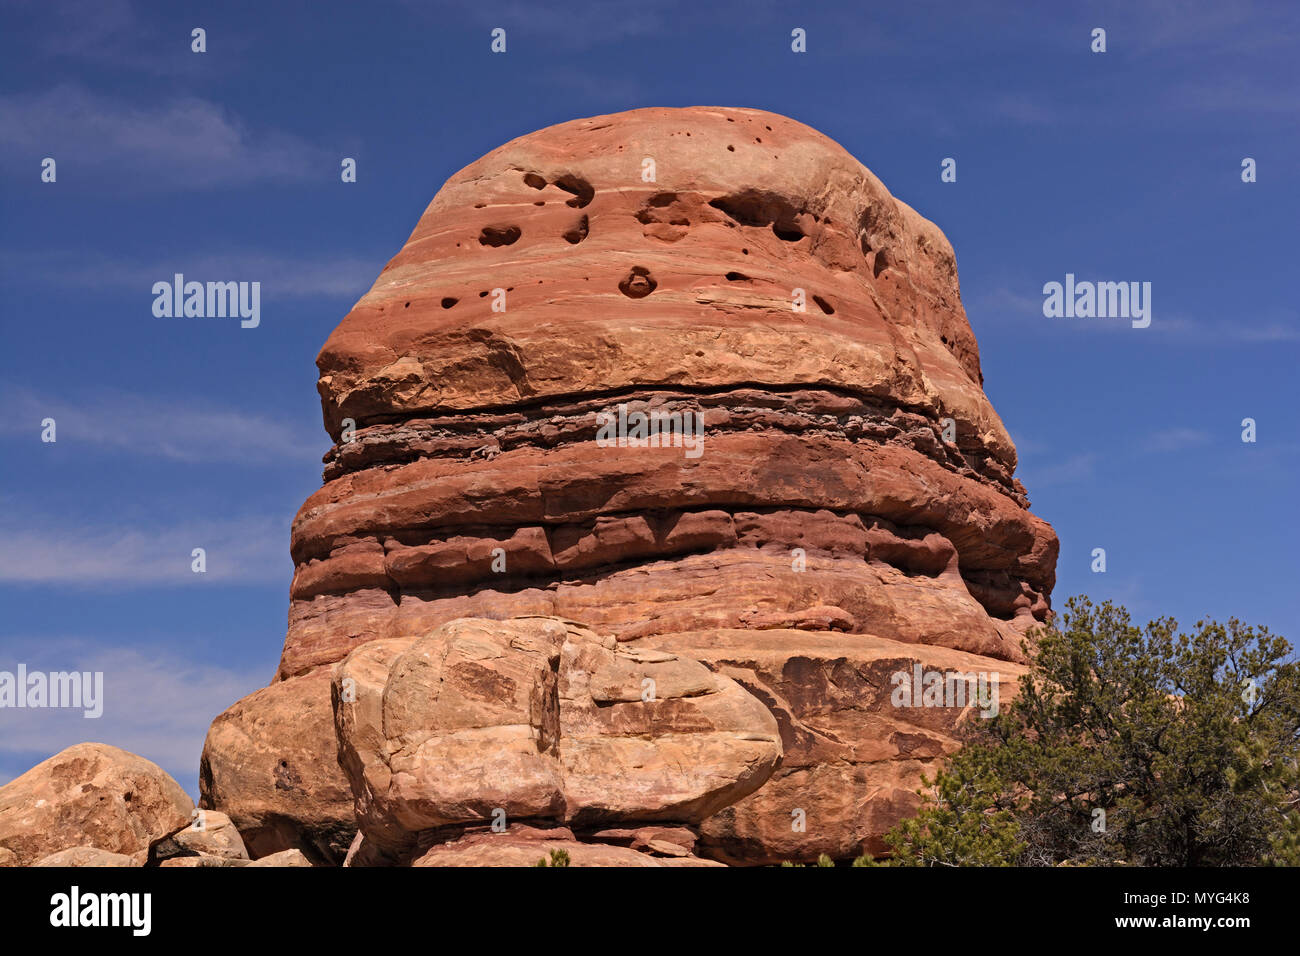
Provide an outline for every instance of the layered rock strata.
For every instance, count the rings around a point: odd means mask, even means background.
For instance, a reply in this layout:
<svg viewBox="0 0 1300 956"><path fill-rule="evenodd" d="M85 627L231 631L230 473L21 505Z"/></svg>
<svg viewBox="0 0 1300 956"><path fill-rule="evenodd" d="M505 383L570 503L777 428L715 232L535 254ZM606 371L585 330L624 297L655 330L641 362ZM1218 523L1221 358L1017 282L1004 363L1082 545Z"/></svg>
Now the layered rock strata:
<svg viewBox="0 0 1300 956"><path fill-rule="evenodd" d="M351 811L330 753L316 755L259 727L279 687L313 726L303 732L323 747L333 666L429 637L454 620L549 617L579 623L600 641L697 660L761 700L781 725L783 764L761 788L708 815L638 807L644 819L698 826L703 850L736 863L857 854L913 806L920 775L954 746L953 729L970 707L906 713L881 701L891 669L964 667L1015 684L1025 634L1048 615L1058 542L1048 525L1029 511L1011 440L983 392L978 348L961 305L953 250L939 229L892 196L870 171L829 138L782 116L738 108L645 109L561 124L511 141L453 176L433 200L403 247L327 341L317 361L324 422L335 443L325 458L324 486L305 502L292 527L293 580L288 634L275 685L243 703L239 735L209 736L204 801L281 844L339 852L347 834L332 824ZM408 834L454 825L444 813L404 818L413 796L386 792L384 809L362 826ZM643 413L679 427L663 447L609 439L606 427ZM302 811L273 783L281 758L303 779L319 780L328 807ZM790 831L788 798L800 790L820 796L820 830ZM537 813L563 823L573 794L559 783ZM444 736L457 720L425 713L425 733Z"/></svg>

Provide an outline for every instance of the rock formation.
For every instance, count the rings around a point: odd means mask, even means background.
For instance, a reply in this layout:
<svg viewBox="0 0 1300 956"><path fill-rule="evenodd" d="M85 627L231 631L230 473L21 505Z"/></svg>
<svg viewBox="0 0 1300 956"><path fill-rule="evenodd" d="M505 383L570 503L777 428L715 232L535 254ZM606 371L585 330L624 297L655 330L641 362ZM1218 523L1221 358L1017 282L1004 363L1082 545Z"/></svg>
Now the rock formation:
<svg viewBox="0 0 1300 956"><path fill-rule="evenodd" d="M987 675L1004 701L1024 672L1023 637L1048 615L1058 542L1049 526L1029 512L1012 442L983 392L978 349L960 301L954 252L939 229L893 197L870 171L827 137L782 116L740 108L644 109L561 124L511 141L454 175L431 202L409 239L327 341L317 360L324 423L332 439L322 485L293 521L290 622L276 680L216 718L205 745L201 805L229 816L251 856L350 864L474 865L524 863L566 854L572 865L761 864L881 851L881 834L916 807L920 777L957 746L955 727L979 706L967 699L929 707L898 706L897 674ZM232 845L192 857L173 839L164 866L244 863ZM53 850L23 845L24 862Z"/></svg>
<svg viewBox="0 0 1300 956"><path fill-rule="evenodd" d="M190 823L194 808L192 800L176 782L160 768L144 758L105 744L83 743L64 750L0 788L0 865L31 865L74 847L83 850L48 865L125 865L84 851L97 850L130 860L132 865L142 865L152 843Z"/></svg>
<svg viewBox="0 0 1300 956"><path fill-rule="evenodd" d="M227 813L241 833L251 855L260 856L293 848L322 863L341 862L356 830L349 784L335 758L337 748L330 702L330 671L324 668L300 677L279 681L237 702L214 721L208 733L200 769L200 783L204 806Z"/></svg>
<svg viewBox="0 0 1300 956"><path fill-rule="evenodd" d="M516 819L581 825L588 829L655 819L697 824L759 788L782 756L778 725L769 710L736 683L693 660L657 650L633 649L579 626L548 618L526 618L503 622L467 618L442 625L424 637L383 639L362 644L336 670L333 696L341 762L351 780L368 862L411 862L423 848L444 841L447 829L493 821L503 826Z"/></svg>
<svg viewBox="0 0 1300 956"><path fill-rule="evenodd" d="M465 623L497 656L422 699L438 668L470 666L445 627L458 619L551 618L629 667L620 686L629 693L661 652L759 700L779 726L781 765L752 794L732 783L727 800L686 805L666 792L626 803L618 828L654 821L692 826L700 854L738 864L879 852L881 833L916 806L919 776L956 745L952 729L971 709L892 707L890 675L914 668L996 674L1005 695L1022 672L1022 636L1048 613L1057 545L1052 529L1029 512L1012 442L983 392L977 345L961 306L954 255L947 239L834 142L797 122L758 110L695 108L640 110L562 124L512 141L457 173L435 197L403 247L328 340L318 359L324 423L336 443L325 458L325 485L304 504L293 525L294 576L288 633L277 678L284 702L242 701L245 743L225 742L216 724L205 755L205 802L241 818L241 751L264 747L258 815L293 821L292 792L271 787L279 758L335 794L338 768L257 725L280 705L321 722L327 673L355 680L358 712L338 715L341 753L371 850L446 837L425 859L475 859L473 846L447 850L497 805L549 826L584 824L582 809L619 789L565 765L581 747L530 694L567 673L535 622L524 639ZM681 442L600 441L602 424L640 412L679 426ZM726 748L693 757L692 773L725 775ZM319 814L278 839L285 845L318 844ZM673 704L628 698L617 707L645 710L652 724ZM621 772L623 755L601 729L594 738Z"/></svg>

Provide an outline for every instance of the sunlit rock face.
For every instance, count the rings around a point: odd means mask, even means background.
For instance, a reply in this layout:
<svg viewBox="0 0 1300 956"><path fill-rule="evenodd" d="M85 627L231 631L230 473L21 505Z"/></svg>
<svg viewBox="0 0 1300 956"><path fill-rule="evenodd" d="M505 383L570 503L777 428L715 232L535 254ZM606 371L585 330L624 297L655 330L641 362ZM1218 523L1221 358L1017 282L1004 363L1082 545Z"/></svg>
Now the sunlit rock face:
<svg viewBox="0 0 1300 956"><path fill-rule="evenodd" d="M898 708L889 704L889 675L914 664L1000 674L1010 690L1021 671L1023 635L1048 615L1058 542L1015 478L1016 450L983 391L978 348L961 304L953 249L938 228L892 196L871 172L828 137L787 118L752 109L644 109L561 124L511 141L450 178L420 218L413 234L327 341L317 361L325 426L336 443L326 457L323 487L305 502L293 525L294 582L280 681L331 669L366 641L422 638L453 619L543 616L574 622L629 649L666 650L703 663L761 700L781 727L782 763L759 789L699 822L700 850L735 863L860 852L914 805L919 776L954 747L953 726L967 711ZM316 695L303 720L328 713L328 681L295 685ZM636 428L647 422L671 430L645 443ZM806 811L806 832L791 830L792 810Z"/></svg>

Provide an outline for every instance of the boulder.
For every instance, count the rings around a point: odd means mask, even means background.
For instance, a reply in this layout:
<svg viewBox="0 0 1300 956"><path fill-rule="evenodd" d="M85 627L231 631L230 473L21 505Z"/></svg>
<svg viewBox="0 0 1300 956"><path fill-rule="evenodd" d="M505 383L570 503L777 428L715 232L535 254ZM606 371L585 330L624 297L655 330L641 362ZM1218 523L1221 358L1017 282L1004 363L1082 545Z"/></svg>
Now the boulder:
<svg viewBox="0 0 1300 956"><path fill-rule="evenodd" d="M447 843L434 846L415 859L412 865L418 867L535 867L560 865L579 867L630 867L717 866L722 865L684 853L658 854L606 843L579 841L567 830L538 831L525 827L513 827L504 833L474 832Z"/></svg>
<svg viewBox="0 0 1300 956"><path fill-rule="evenodd" d="M557 619L455 620L420 638L380 640L360 646L335 671L334 703L341 762L352 780L358 822L371 846L402 860L429 831L495 821L552 820L588 826L605 822L654 821L698 822L757 789L776 766L781 752L776 722L764 706L732 680L673 652L622 649L614 639Z"/></svg>
<svg viewBox="0 0 1300 956"><path fill-rule="evenodd" d="M116 853L88 846L79 846L57 852L41 859L31 865L37 867L132 867L137 866L136 858L124 854Z"/></svg>
<svg viewBox="0 0 1300 956"><path fill-rule="evenodd" d="M242 699L218 717L209 728L200 765L201 807L222 813L234 823L250 856L260 857L288 849L298 849L322 863L341 863L356 830L348 781L336 761L337 746L333 730L329 672L320 672L291 680L277 682Z"/></svg>
<svg viewBox="0 0 1300 956"><path fill-rule="evenodd" d="M175 780L153 762L121 749L100 743L81 743L63 750L0 788L0 846L10 865L29 865L64 850L90 848L131 857L142 863L151 844L190 822L194 807L191 799Z"/></svg>
<svg viewBox="0 0 1300 956"><path fill-rule="evenodd" d="M197 810L190 824L184 828L153 844L149 854L149 863L153 864L176 858L203 856L237 860L248 860L248 854L238 830L227 815L214 810Z"/></svg>
<svg viewBox="0 0 1300 956"><path fill-rule="evenodd" d="M247 864L251 867L284 867L298 868L314 866L307 856L297 849L287 849L262 857Z"/></svg>

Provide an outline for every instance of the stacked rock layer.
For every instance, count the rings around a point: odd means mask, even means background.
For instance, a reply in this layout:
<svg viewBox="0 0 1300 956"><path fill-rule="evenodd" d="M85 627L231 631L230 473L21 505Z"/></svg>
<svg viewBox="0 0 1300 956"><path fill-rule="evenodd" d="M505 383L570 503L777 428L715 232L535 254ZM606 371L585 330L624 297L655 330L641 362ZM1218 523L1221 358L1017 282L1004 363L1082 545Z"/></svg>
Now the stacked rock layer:
<svg viewBox="0 0 1300 956"><path fill-rule="evenodd" d="M956 746L952 729L970 710L892 707L890 675L922 668L998 674L1010 689L1023 670L1023 635L1048 615L1058 542L1048 524L1030 513L1011 440L983 392L978 349L961 304L953 249L938 228L893 197L870 171L829 138L782 116L740 108L642 109L562 124L509 142L452 177L430 204L405 245L330 337L318 359L324 423L335 443L325 459L325 485L304 504L293 525L294 576L288 631L276 683L217 718L204 755L204 803L230 814L250 844L338 857L357 816L381 842L485 821L486 795L456 821L434 810L410 746L414 731L369 733L370 758L336 734L339 674L351 667L388 702L404 694L393 662L413 659L410 644L441 632L436 659L459 653L442 627L460 619L549 618L581 626L489 671L566 681L562 649L578 643L644 669L661 653L758 702L779 728L779 753L746 756L749 768L691 804L629 800L598 813L600 781L565 764L585 741L597 740L616 777L620 747L590 728L571 737L511 718L507 692L481 715L469 705L403 711L446 748L484 732L488 742L465 751L465 781L447 783L456 761L439 763L438 786L470 786L528 750L517 799L547 825L633 828L642 821L690 826L703 855L739 864L880 850L880 834L914 807L920 775ZM602 439L602 424L642 412L701 427L659 447ZM628 726L676 703L635 698L600 705L648 709ZM731 746L714 753L699 740L698 773L736 756ZM417 769L377 792L373 778L405 760Z"/></svg>

